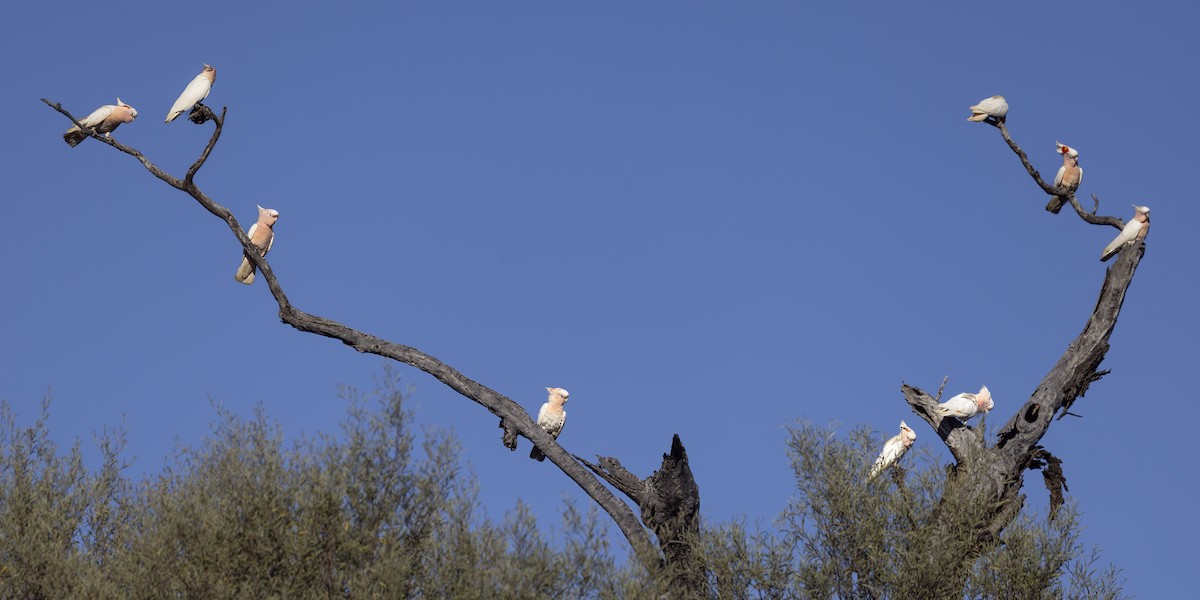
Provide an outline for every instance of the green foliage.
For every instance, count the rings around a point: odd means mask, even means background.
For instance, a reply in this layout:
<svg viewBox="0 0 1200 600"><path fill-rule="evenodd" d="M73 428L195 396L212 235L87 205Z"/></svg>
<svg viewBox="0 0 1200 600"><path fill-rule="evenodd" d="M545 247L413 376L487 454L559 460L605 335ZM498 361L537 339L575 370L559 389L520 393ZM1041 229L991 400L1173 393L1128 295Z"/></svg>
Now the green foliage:
<svg viewBox="0 0 1200 600"><path fill-rule="evenodd" d="M104 461L96 471L86 470L78 444L62 454L49 439L47 425L48 401L34 425L20 429L8 404L3 404L0 419L0 598L481 598L635 598L642 580L634 566L619 566L608 545L606 525L594 508L583 514L569 502L563 510L563 542L551 544L526 506L519 505L497 526L486 520L477 502L474 478L460 470L460 447L450 434L432 430L416 435L397 380L389 371L379 390L369 396L343 389L348 411L339 435L305 439L286 449L281 430L259 409L246 421L219 407L212 434L199 448L179 450L162 473L134 485L122 475L123 436L105 431L99 442Z"/></svg>
<svg viewBox="0 0 1200 600"><path fill-rule="evenodd" d="M781 515L776 532L758 527L751 533L742 522L704 528L704 548L714 598L882 599L887 598L973 599L1082 598L1110 600L1122 598L1116 569L1095 573L1096 553L1084 557L1077 541L1079 525L1074 510L1061 510L1056 520L1042 522L1024 516L1006 528L1000 543L975 561L966 561L970 571L964 593L961 578L945 575L979 547L972 531L987 518L988 507L953 497L968 486L949 485L946 468L933 462L926 452L914 451L899 464L911 464L913 454L926 465L910 472L896 465L873 480L866 475L883 441L861 427L850 432L847 439L839 439L834 432L803 424L789 429L788 446L798 493ZM950 536L928 525L936 513L949 527ZM968 481L974 476L969 460L958 477Z"/></svg>
<svg viewBox="0 0 1200 600"><path fill-rule="evenodd" d="M521 502L496 523L478 505L475 478L461 469L458 442L442 430L415 432L397 379L389 370L374 394L342 390L347 409L340 434L306 438L286 448L281 430L259 409L246 421L219 407L211 436L197 448L178 449L163 472L135 483L123 476L123 433L107 431L99 435L100 467L87 470L78 444L62 452L49 440L46 401L33 425L22 429L8 404L0 404L0 598L453 598L476 599L573 598L634 599L670 596L668 575L646 573L636 560L612 554L608 518L565 502L559 530L538 521ZM882 440L863 428L843 437L805 423L790 429L787 443L798 492L771 528L740 522L705 524L696 550L705 563L712 598L830 598L1123 599L1116 569L1096 570L1097 552L1085 556L1078 543L1079 519L1069 505L1052 521L1023 515L1005 529L1000 542L965 564L966 579L944 576L979 548L969 534L988 509L957 501L945 467L918 450L872 481L865 476ZM927 525L938 511L950 534L936 534ZM957 478L972 477L969 460Z"/></svg>

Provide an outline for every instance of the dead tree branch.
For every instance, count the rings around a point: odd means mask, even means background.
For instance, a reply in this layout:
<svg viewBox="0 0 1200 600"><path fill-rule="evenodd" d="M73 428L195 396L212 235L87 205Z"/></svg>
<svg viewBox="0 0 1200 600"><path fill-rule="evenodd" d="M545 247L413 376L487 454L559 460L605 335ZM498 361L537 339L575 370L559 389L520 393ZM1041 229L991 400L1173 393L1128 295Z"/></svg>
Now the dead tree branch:
<svg viewBox="0 0 1200 600"><path fill-rule="evenodd" d="M900 388L913 411L935 429L954 457L956 463L939 507L939 515L955 514L963 511L941 510L953 503L989 506L987 522L977 531L978 546L962 559L966 565L997 540L1000 533L1015 517L1025 501L1021 493L1025 469L1041 468L1051 495L1052 515L1062 502L1062 492L1066 489L1060 461L1038 444L1048 430L1057 411L1063 413L1108 371L1097 370L1105 356L1129 286L1144 252L1144 242L1139 241L1121 251L1116 261L1106 272L1096 304L1082 331L1070 344L1030 397L998 431L995 446L987 447L982 434L953 418L942 418L934 412L935 400L922 390L905 384ZM1034 181L1049 195L1064 195L1043 181L1022 150L1011 138L1004 123L988 121L998 128L1005 141L1017 155ZM1124 222L1116 217L1100 216L1084 211L1073 194L1066 194L1084 222L1123 228ZM939 534L953 535L954 524L939 516L931 524ZM944 572L956 572L952 567Z"/></svg>
<svg viewBox="0 0 1200 600"><path fill-rule="evenodd" d="M601 507L617 524L641 561L649 567L661 565L662 559L636 515L606 487L535 423L522 407L507 397L467 377L454 368L419 350L352 329L336 321L304 312L291 304L267 261L253 246L234 216L227 208L208 197L194 182L194 177L205 163L220 137L227 110L223 108L219 118L202 105L203 114L215 122L214 132L205 148L182 180L165 172L137 150L83 127L81 131L137 159L150 173L170 186L185 192L211 213L224 221L241 244L244 252L261 274L278 305L280 320L298 330L338 340L360 352L377 355L410 365L422 370L500 418L502 429L514 431L527 438ZM65 116L79 127L79 122L59 104L42 99L44 103Z"/></svg>
<svg viewBox="0 0 1200 600"><path fill-rule="evenodd" d="M636 503L641 510L642 521L654 531L665 556L672 595L682 598L696 598L705 596L706 585L704 565L696 550L699 542L699 516L700 502L699 489L691 472L685 448L677 434L673 436L670 453L664 454L660 468L644 480L630 473L616 458L597 456L598 464L593 464L581 458L577 459Z"/></svg>
<svg viewBox="0 0 1200 600"><path fill-rule="evenodd" d="M1013 141L1004 122L988 119L987 123L996 127L1009 147L1016 153L1028 173L1039 187L1048 195L1066 197L1081 219L1091 224L1112 226L1121 229L1124 225L1123 221L1117 217L1097 216L1095 213L1098 208L1099 200L1093 195L1096 205L1092 212L1087 212L1076 198L1073 192L1066 190L1058 190L1052 185L1048 184L1041 178L1040 174L1032 165L1021 147Z"/></svg>

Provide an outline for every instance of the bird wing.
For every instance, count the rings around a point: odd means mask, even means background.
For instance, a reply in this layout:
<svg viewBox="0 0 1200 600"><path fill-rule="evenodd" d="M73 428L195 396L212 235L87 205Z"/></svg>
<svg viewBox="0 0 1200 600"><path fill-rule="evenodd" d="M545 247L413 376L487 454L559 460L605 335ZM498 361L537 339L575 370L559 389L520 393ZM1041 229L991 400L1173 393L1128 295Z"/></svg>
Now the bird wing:
<svg viewBox="0 0 1200 600"><path fill-rule="evenodd" d="M273 230L268 240L266 248L263 252L264 257L270 250L273 246L274 238Z"/></svg>
<svg viewBox="0 0 1200 600"><path fill-rule="evenodd" d="M87 127L94 127L100 124L109 117L109 116L116 107L113 105L105 105L100 107L78 122Z"/></svg>
<svg viewBox="0 0 1200 600"><path fill-rule="evenodd" d="M171 107L167 117L168 121L172 119L179 114L191 108L198 102L206 98L211 90L211 83L207 78L202 75L197 75L187 86Z"/></svg>
<svg viewBox="0 0 1200 600"><path fill-rule="evenodd" d="M1059 167L1059 169L1055 177L1053 185L1056 188L1060 186L1064 177L1066 169L1065 165Z"/></svg>
<svg viewBox="0 0 1200 600"><path fill-rule="evenodd" d="M1123 244L1131 240L1135 239L1142 227L1142 223L1135 219L1129 221L1122 230L1104 249L1102 253L1102 259L1114 253Z"/></svg>
<svg viewBox="0 0 1200 600"><path fill-rule="evenodd" d="M247 236L251 241L253 245L253 238L258 226L257 222L253 224L247 231Z"/></svg>
<svg viewBox="0 0 1200 600"><path fill-rule="evenodd" d="M891 438L885 443L870 472L869 478L873 478L901 457L907 448L903 443L901 434Z"/></svg>
<svg viewBox="0 0 1200 600"><path fill-rule="evenodd" d="M544 403L541 407L539 411L537 416L536 423L540 426L545 430L549 424L549 419L547 414L549 407L549 403Z"/></svg>
<svg viewBox="0 0 1200 600"><path fill-rule="evenodd" d="M1078 171L1078 175L1076 183L1077 188L1082 182L1083 173L1083 169L1081 166L1077 166Z"/></svg>
<svg viewBox="0 0 1200 600"><path fill-rule="evenodd" d="M937 412L944 416L952 416L960 418L967 418L974 415L976 411L974 399L974 394L968 393L962 393L951 398L937 407Z"/></svg>

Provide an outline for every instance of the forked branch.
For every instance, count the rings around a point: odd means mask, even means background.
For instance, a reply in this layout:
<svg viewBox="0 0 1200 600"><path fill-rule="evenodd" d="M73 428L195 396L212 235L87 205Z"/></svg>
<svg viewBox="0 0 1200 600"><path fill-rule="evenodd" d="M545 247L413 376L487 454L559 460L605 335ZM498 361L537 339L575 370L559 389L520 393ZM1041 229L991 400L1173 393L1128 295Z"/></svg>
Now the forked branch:
<svg viewBox="0 0 1200 600"><path fill-rule="evenodd" d="M173 187L187 193L207 210L224 221L242 245L244 253L260 272L277 303L281 320L298 330L335 339L361 352L377 355L410 365L422 370L499 417L506 432L513 431L527 438L610 515L645 565L654 566L660 565L663 559L635 514L606 487L535 423L521 406L505 396L473 380L432 356L415 349L355 330L333 320L303 312L291 304L267 261L259 253L229 210L206 195L194 182L194 178L213 150L221 134L226 112L223 108L219 117L201 104L200 123L210 117L216 126L209 142L182 180L165 172L137 150L81 126L77 120L59 104L43 99L46 104L65 116L89 136L135 158L153 175Z"/></svg>

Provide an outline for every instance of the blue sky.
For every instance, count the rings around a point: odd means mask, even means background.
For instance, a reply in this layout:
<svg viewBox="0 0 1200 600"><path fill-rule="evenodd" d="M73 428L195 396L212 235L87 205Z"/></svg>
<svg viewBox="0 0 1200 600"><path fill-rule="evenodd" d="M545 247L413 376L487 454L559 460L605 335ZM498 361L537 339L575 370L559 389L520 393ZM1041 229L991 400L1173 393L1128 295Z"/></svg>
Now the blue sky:
<svg viewBox="0 0 1200 600"><path fill-rule="evenodd" d="M550 385L572 391L562 443L577 455L615 455L636 474L649 475L677 432L689 450L707 519L771 519L794 493L782 428L798 419L875 427L883 440L909 412L898 390L902 381L932 390L949 374L949 392L992 389L997 427L1022 403L1085 323L1104 274L1098 252L1117 232L1042 210L1045 199L993 128L966 122L967 106L998 92L1010 99L1009 129L1046 178L1057 170L1056 140L1078 147L1085 176L1080 195L1098 194L1102 213L1128 218L1132 202L1152 206L1154 227L1103 368L1113 369L1042 442L1060 458L1086 526L1082 541L1125 570L1128 591L1152 599L1194 588L1197 472L1183 424L1195 420L1193 403L1175 397L1199 355L1195 245L1181 227L1199 217L1185 179L1194 168L1197 124L1184 110L1200 91L1191 67L1200 50L1191 3L1011 3L995 14L960 3L341 3L125 3L95 19L91 3L15 4L0 26L1 100L11 115L2 152L6 233L0 237L0 394L27 423L52 387L51 430L63 444L124 423L136 472L156 472L175 444L197 443L215 417L209 398L248 418L258 402L292 434L334 431L343 411L338 384L370 388L382 361L282 325L266 288L233 283L240 250L223 223L119 153L90 140L71 150L59 137L69 124L37 99L49 97L81 116L119 96L139 110L140 119L113 134L179 176L198 155L211 129L160 119L204 62L218 68L210 105L230 108L224 135L197 182L249 226L258 203L282 212L270 261L296 307L428 352L536 411ZM561 499L583 497L558 470L501 448L495 417L412 368L401 367L422 424L455 429L494 517L522 498L554 523ZM1039 475L1030 472L1026 489L1034 509L1047 503ZM921 424L917 441L946 456L932 431Z"/></svg>

